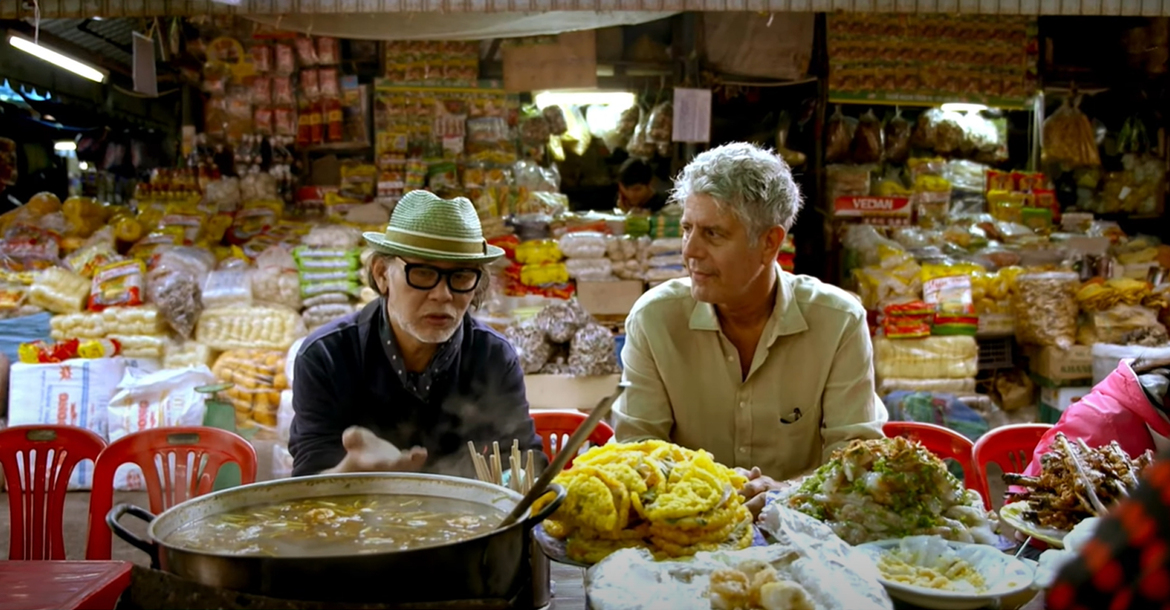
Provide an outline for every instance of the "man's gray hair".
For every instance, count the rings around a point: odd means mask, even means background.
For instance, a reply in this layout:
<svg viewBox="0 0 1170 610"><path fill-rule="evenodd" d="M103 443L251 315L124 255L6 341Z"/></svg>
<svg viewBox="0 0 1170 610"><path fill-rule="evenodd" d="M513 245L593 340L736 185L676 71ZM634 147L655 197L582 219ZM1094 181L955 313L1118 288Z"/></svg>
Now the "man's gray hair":
<svg viewBox="0 0 1170 610"><path fill-rule="evenodd" d="M690 195L700 194L710 196L719 205L728 207L743 223L753 244L768 230L778 225L789 231L794 223L803 203L800 191L786 162L771 150L748 143L736 142L717 147L699 154L685 167L676 180L672 196L674 200L683 204Z"/></svg>

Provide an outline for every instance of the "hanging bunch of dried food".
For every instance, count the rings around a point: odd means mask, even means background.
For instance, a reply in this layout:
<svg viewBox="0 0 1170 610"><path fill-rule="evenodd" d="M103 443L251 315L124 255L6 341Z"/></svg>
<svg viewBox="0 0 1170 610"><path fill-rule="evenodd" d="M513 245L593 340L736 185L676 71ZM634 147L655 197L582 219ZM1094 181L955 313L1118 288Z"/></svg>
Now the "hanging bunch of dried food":
<svg viewBox="0 0 1170 610"><path fill-rule="evenodd" d="M1045 162L1056 163L1070 167L1095 167L1101 164L1094 130L1088 118L1079 108L1079 102L1073 102L1070 98L1066 98L1059 109L1044 121L1042 135L1042 149Z"/></svg>
<svg viewBox="0 0 1170 610"><path fill-rule="evenodd" d="M871 108L860 118L851 143L851 157L854 163L863 164L872 164L881 162L884 151L884 134L881 121L877 118Z"/></svg>
<svg viewBox="0 0 1170 610"><path fill-rule="evenodd" d="M827 121L827 130L825 162L829 164L848 162L853 135L854 127L852 121L843 114L839 105Z"/></svg>
<svg viewBox="0 0 1170 610"><path fill-rule="evenodd" d="M911 137L913 128L912 124L901 115L901 109L897 109L893 118L885 125L885 157L887 161L894 163L903 163L909 158Z"/></svg>

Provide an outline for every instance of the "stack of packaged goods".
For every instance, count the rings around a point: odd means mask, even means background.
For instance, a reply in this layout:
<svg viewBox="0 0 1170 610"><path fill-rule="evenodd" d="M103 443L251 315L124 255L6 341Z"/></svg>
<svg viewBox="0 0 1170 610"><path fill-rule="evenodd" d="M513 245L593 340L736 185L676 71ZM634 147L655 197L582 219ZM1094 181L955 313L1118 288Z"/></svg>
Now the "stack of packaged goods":
<svg viewBox="0 0 1170 610"><path fill-rule="evenodd" d="M619 279L645 281L648 267L650 245L652 240L646 235L636 237L629 234L623 235L610 235L607 240L607 255L610 260L613 274Z"/></svg>
<svg viewBox="0 0 1170 610"><path fill-rule="evenodd" d="M300 277L301 295L305 309L303 315L306 327L311 330L354 311L355 301L360 293L360 277L359 243L362 235L357 231L349 227L323 225L315 227L302 239L303 244L293 251Z"/></svg>
<svg viewBox="0 0 1170 610"><path fill-rule="evenodd" d="M648 258L645 279L652 285L671 279L687 277L687 270L682 254L681 205L669 205L650 218L649 231L651 242L647 249Z"/></svg>
<svg viewBox="0 0 1170 610"><path fill-rule="evenodd" d="M277 424L277 413L281 403L281 393L291 387L285 373L286 350L264 350L239 349L226 351L218 357L212 369L216 377L221 381L234 384L224 393L235 409L237 426L242 427L260 426L274 432Z"/></svg>
<svg viewBox="0 0 1170 610"><path fill-rule="evenodd" d="M578 282L611 281L615 279L613 265L607 255L608 247L607 236L603 233L591 231L577 231L564 234L557 242L558 248L565 257L565 266L569 277Z"/></svg>

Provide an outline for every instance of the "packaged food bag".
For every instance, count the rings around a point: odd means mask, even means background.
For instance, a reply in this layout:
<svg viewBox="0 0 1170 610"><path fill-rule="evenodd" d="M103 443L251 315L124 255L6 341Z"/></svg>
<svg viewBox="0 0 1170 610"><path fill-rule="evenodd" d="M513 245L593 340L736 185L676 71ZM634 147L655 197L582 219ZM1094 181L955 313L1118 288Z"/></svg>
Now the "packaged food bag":
<svg viewBox="0 0 1170 610"><path fill-rule="evenodd" d="M1078 275L1073 272L1043 272L1022 274L1016 278L1013 300L1016 317L1016 335L1019 342L1044 346L1053 346L1066 350L1076 342L1078 307L1075 298L1080 285Z"/></svg>
<svg viewBox="0 0 1170 610"><path fill-rule="evenodd" d="M286 352L279 350L255 350L243 349L226 351L216 361L213 371L220 381L235 384L223 393L235 407L237 425L241 427L253 427L258 426L275 429L278 423L277 416L281 402L281 392L290 387L285 373Z"/></svg>
<svg viewBox="0 0 1170 610"><path fill-rule="evenodd" d="M107 407L125 373L127 366L124 358L105 358L101 359L80 359L48 364L13 363L10 369L8 421L10 426L39 424L70 425L91 430L103 438L108 438ZM70 478L68 489L89 489L92 484L93 464L88 460L78 464Z"/></svg>
<svg viewBox="0 0 1170 610"><path fill-rule="evenodd" d="M131 368L126 371L107 407L107 417L110 440L114 441L134 432L168 426L202 426L206 409L205 396L194 389L215 383L216 378L205 365L196 368L166 369L146 374ZM142 470L135 464L122 464L115 473L114 484L116 490L125 491L146 489Z"/></svg>

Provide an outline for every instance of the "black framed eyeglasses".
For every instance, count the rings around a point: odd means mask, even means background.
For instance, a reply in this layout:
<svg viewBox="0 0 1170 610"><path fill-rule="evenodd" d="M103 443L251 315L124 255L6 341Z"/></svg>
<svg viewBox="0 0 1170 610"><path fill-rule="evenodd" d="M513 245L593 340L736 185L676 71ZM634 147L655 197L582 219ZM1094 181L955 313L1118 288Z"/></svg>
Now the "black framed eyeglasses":
<svg viewBox="0 0 1170 610"><path fill-rule="evenodd" d="M466 293L474 291L477 287L482 277L482 270L473 268L444 269L423 263L408 263L404 261L406 278L408 285L415 289L428 291L436 287L445 277L449 290L453 293Z"/></svg>

